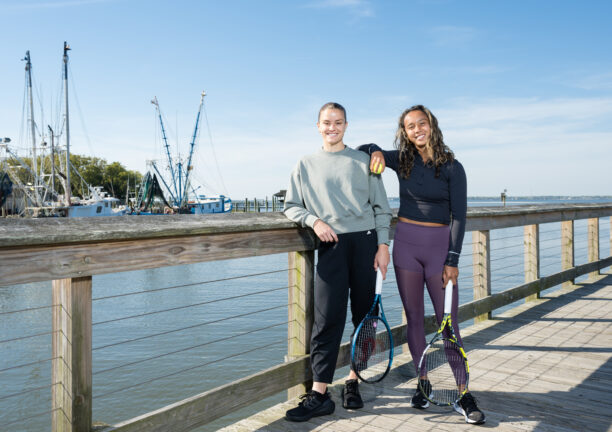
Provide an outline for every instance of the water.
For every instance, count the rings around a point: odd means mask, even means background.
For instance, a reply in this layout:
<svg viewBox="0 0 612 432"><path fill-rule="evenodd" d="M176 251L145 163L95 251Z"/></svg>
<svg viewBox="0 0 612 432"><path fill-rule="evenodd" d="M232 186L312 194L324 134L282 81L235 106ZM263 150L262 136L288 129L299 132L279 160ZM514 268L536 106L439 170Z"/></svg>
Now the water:
<svg viewBox="0 0 612 432"><path fill-rule="evenodd" d="M287 253L266 256L97 276L93 278L93 419L111 424L125 420L283 362L287 347ZM51 282L0 287L0 430L35 431L49 430L51 402ZM492 292L498 292L523 283L523 227L491 231ZM560 222L540 225L541 271L544 276L560 271ZM472 300L471 233L466 233L460 267L460 303ZM400 323L402 310L392 270L383 288L385 310L391 326ZM576 264L586 263L586 219L575 222ZM263 406L284 400L284 393L200 429L200 431L213 430ZM534 203L609 202L609 198L554 198L543 200L508 200L507 205ZM601 256L609 256L610 221L606 218L600 221ZM499 199L470 199L469 206L499 205ZM253 277L214 281L265 272L273 272ZM399 200L390 198L391 207L398 207ZM428 299L425 313L433 313ZM344 334L346 341L351 330L348 325ZM338 371L337 378L346 372Z"/></svg>

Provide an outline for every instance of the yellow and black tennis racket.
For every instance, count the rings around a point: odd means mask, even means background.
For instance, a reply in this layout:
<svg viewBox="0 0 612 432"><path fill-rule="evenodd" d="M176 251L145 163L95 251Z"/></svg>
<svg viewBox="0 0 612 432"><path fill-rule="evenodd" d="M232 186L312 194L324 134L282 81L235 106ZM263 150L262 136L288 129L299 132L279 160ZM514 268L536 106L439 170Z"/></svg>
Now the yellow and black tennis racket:
<svg viewBox="0 0 612 432"><path fill-rule="evenodd" d="M453 406L464 396L468 389L469 375L469 367L467 357L453 330L451 317L453 284L450 280L445 289L444 316L439 328L423 353L418 365L419 377L419 386L424 396L431 402L439 406Z"/></svg>

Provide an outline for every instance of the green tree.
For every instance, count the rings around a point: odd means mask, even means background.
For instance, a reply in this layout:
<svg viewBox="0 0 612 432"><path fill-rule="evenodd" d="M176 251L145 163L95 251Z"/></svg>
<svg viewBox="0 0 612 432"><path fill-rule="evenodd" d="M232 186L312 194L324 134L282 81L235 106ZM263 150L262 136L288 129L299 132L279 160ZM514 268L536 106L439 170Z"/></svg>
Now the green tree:
<svg viewBox="0 0 612 432"><path fill-rule="evenodd" d="M142 175L137 171L127 170L120 162L113 162L109 164L106 160L100 158L71 154L70 159L72 167L70 172L71 182L71 195L85 198L89 196L88 186L102 186L104 191L117 198L125 200L128 182L133 193L135 185L141 183ZM7 159L4 164L10 164L23 185L33 184L33 174L16 159ZM47 175L51 173L51 158L47 157L44 161L39 158L39 164ZM55 154L55 169L57 176L65 178L65 173L60 170L60 155ZM63 183L57 178L54 183L56 192L60 195L64 194ZM31 158L21 158L23 162L31 167L32 162ZM47 176L46 180L50 189L51 183Z"/></svg>

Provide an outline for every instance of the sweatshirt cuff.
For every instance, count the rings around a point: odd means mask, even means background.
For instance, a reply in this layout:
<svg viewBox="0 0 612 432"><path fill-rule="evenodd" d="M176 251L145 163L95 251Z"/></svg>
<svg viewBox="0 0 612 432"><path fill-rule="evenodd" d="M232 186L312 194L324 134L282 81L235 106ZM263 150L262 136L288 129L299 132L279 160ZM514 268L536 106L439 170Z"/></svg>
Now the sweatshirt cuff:
<svg viewBox="0 0 612 432"><path fill-rule="evenodd" d="M309 227L313 229L314 229L314 223L320 219L316 216L311 214L305 217L305 224Z"/></svg>
<svg viewBox="0 0 612 432"><path fill-rule="evenodd" d="M389 229L387 228L376 228L377 240L378 245L383 244L389 245L390 241L389 240Z"/></svg>

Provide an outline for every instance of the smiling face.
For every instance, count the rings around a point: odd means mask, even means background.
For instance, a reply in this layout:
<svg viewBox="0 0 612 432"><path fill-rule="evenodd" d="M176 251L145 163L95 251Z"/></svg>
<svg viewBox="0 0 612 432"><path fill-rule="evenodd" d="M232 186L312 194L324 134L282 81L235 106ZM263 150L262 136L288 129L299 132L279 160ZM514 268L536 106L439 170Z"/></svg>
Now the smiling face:
<svg viewBox="0 0 612 432"><path fill-rule="evenodd" d="M404 130L409 141L413 143L423 158L428 159L424 156L428 155L429 142L431 138L431 128L429 120L426 114L419 110L414 110L405 115L404 122Z"/></svg>
<svg viewBox="0 0 612 432"><path fill-rule="evenodd" d="M345 118L344 112L338 109L328 108L320 112L319 119L317 123L318 129L322 136L325 150L328 151L341 151L344 147L343 138L348 124Z"/></svg>

